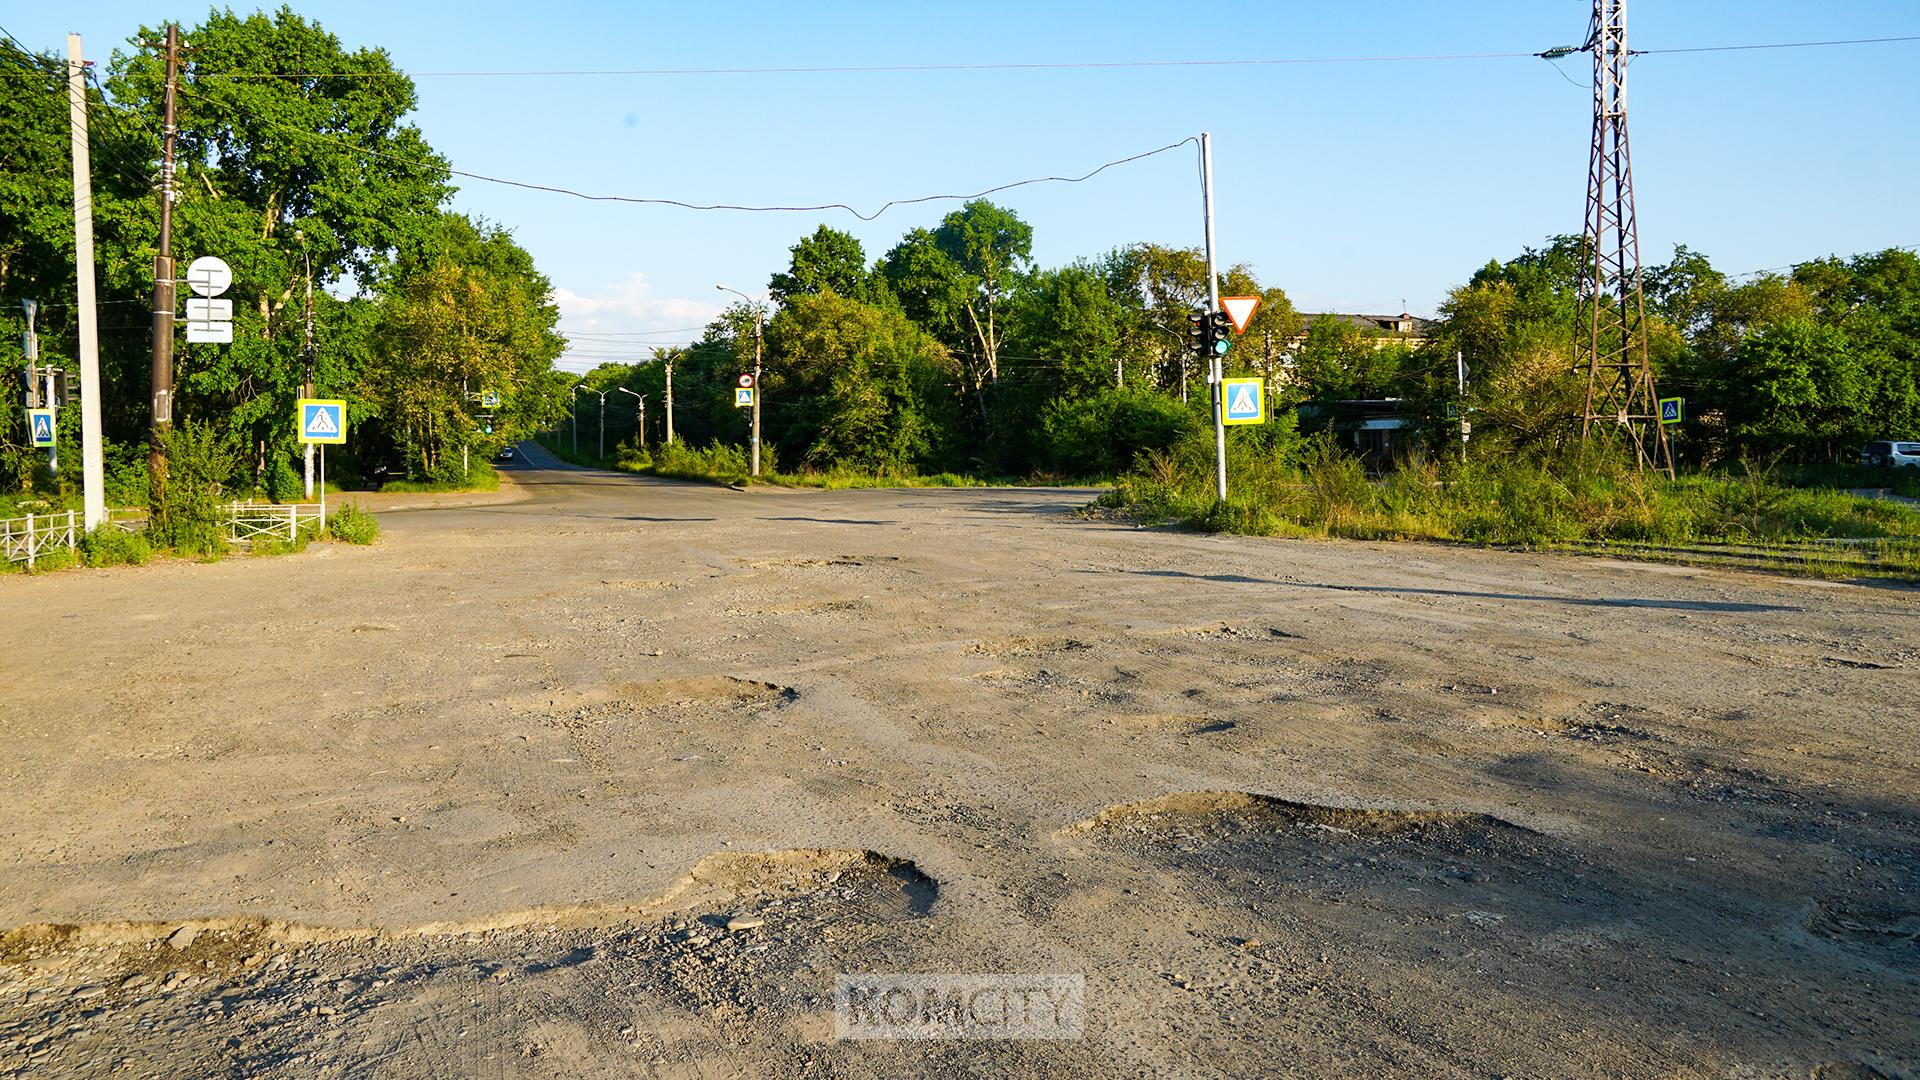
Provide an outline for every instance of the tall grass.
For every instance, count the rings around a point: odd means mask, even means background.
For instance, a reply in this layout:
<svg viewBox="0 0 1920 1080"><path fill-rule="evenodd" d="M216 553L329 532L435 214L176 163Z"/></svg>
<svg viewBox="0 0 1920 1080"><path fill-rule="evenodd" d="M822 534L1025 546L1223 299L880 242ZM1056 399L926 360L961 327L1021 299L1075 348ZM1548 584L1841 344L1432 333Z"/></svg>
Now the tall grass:
<svg viewBox="0 0 1920 1080"><path fill-rule="evenodd" d="M1149 518L1180 521L1205 530L1376 539L1433 539L1509 545L1540 545L1618 542L1641 544L1720 543L1784 543L1819 539L1920 538L1920 512L1909 505L1858 497L1834 490L1787 487L1761 469L1669 479L1602 453L1574 453L1555 459L1504 458L1489 461L1409 460L1378 482L1368 480L1360 462L1323 436L1305 440L1291 453L1229 459L1230 499L1223 503L1214 498L1211 459L1184 446L1171 454L1148 455L1100 501Z"/></svg>

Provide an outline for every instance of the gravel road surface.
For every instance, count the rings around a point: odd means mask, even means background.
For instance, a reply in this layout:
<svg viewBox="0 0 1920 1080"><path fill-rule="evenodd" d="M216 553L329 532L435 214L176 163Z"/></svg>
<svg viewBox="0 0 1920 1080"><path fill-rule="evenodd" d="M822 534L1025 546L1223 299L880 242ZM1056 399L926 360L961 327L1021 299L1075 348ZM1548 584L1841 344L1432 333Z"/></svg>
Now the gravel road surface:
<svg viewBox="0 0 1920 1080"><path fill-rule="evenodd" d="M499 496L368 498L385 532L375 546L315 545L302 555L0 579L0 1075L119 1076L1920 1076L1920 593L1904 588L1435 546L1213 537L1085 517L1086 490L739 491L568 468L530 446ZM1083 997L1052 1040L836 1038L835 976L870 973L1080 977Z"/></svg>

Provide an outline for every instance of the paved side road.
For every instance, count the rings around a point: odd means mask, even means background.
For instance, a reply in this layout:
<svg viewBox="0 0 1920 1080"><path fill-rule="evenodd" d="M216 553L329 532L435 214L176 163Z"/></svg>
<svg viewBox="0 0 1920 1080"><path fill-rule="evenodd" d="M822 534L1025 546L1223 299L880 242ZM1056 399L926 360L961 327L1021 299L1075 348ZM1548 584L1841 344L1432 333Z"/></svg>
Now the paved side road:
<svg viewBox="0 0 1920 1080"><path fill-rule="evenodd" d="M1900 589L1441 547L1212 537L1083 518L1078 490L739 491L556 466L531 448L498 502L383 507L377 546L317 545L302 556L0 579L0 1073L67 1075L896 1075L904 1071L1098 1075L1805 1075L1846 1065L1898 1076L1919 1068L1920 813L1916 809L1916 593ZM1050 1042L836 1041L834 976L865 972L1076 974L1086 980L1082 1037Z"/></svg>

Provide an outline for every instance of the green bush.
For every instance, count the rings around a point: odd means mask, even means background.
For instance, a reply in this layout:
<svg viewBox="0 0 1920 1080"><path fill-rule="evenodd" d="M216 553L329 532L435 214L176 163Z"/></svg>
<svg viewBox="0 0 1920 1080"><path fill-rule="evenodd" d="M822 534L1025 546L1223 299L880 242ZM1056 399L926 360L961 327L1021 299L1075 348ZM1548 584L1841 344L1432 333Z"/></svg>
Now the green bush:
<svg viewBox="0 0 1920 1080"><path fill-rule="evenodd" d="M80 543L80 551L86 565L96 567L123 565L144 565L152 557L152 546L144 536L128 532L110 524L104 524L85 534Z"/></svg>
<svg viewBox="0 0 1920 1080"><path fill-rule="evenodd" d="M381 533L375 516L354 504L350 504L328 516L325 534L336 540L361 545L373 543Z"/></svg>
<svg viewBox="0 0 1920 1080"><path fill-rule="evenodd" d="M76 554L65 547L58 547L38 554L31 572L40 573L68 568L76 564ZM8 564L13 568L23 571L27 569L26 563L22 561Z"/></svg>
<svg viewBox="0 0 1920 1080"><path fill-rule="evenodd" d="M741 447L717 442L699 450L677 440L661 447L654 457L653 473L657 475L683 479L716 481L735 484L745 483L750 480L750 459L747 451ZM762 444L762 471L771 475L776 468L771 446Z"/></svg>
<svg viewBox="0 0 1920 1080"><path fill-rule="evenodd" d="M418 480L406 479L391 481L379 488L382 493L439 493L499 490L500 475L487 460L477 458L471 460L470 465L464 476L455 469L452 479L436 479Z"/></svg>
<svg viewBox="0 0 1920 1080"><path fill-rule="evenodd" d="M262 479L265 492L270 500L276 503L288 503L302 498L305 492L303 476L284 455L276 453L271 455L269 464Z"/></svg>
<svg viewBox="0 0 1920 1080"><path fill-rule="evenodd" d="M1179 401L1143 388L1105 390L1087 397L1051 402L1041 415L1042 428L1056 468L1071 475L1113 476L1130 467L1142 453L1169 450L1199 427L1194 413Z"/></svg>
<svg viewBox="0 0 1920 1080"><path fill-rule="evenodd" d="M236 442L210 424L187 421L169 431L166 440L168 463L167 480L162 497L152 507L148 539L156 546L169 547L186 554L216 557L226 550L224 505L231 494L228 487L236 473L240 457Z"/></svg>

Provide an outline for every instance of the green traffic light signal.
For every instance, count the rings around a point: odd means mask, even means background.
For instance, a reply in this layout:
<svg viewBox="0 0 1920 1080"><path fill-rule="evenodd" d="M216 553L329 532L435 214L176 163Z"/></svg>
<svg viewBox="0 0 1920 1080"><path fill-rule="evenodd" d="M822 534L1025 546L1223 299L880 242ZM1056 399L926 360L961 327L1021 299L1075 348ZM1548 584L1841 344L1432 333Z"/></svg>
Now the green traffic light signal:
<svg viewBox="0 0 1920 1080"><path fill-rule="evenodd" d="M1223 356L1227 354L1231 347L1231 342L1227 339L1223 337L1217 338L1213 341L1212 350L1215 355Z"/></svg>

